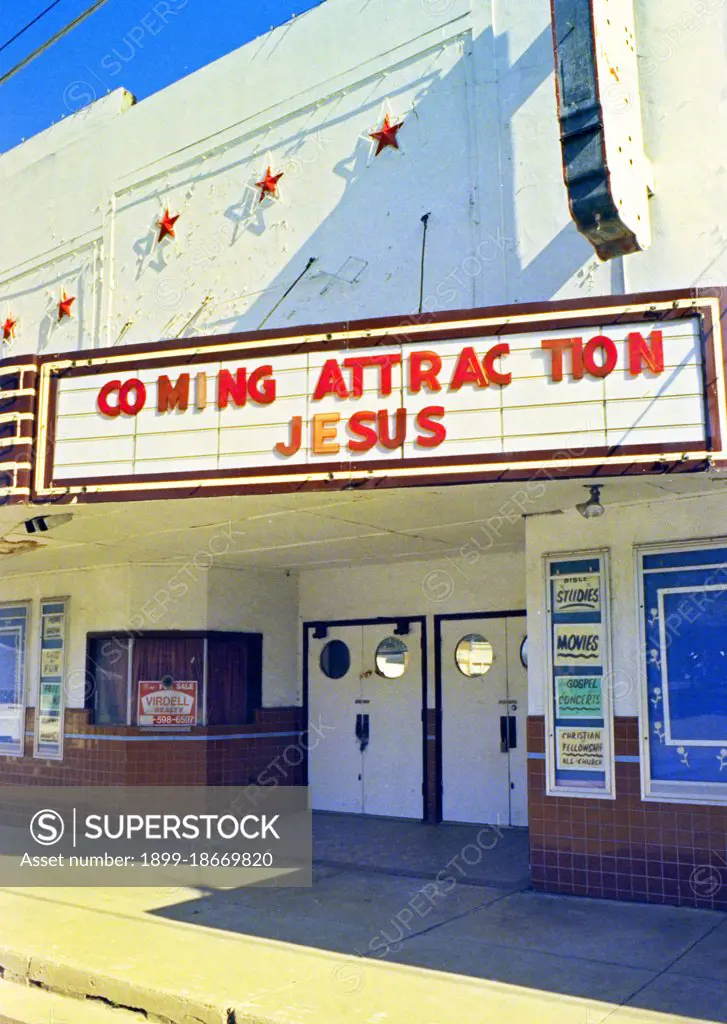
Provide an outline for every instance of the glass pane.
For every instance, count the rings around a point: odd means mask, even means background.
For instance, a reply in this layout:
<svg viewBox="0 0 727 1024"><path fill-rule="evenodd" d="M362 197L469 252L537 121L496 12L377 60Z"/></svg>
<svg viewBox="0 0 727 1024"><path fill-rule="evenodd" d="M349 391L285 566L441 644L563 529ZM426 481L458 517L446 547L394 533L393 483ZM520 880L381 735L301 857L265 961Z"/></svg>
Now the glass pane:
<svg viewBox="0 0 727 1024"><path fill-rule="evenodd" d="M24 750L24 733L25 727L24 700L25 662L26 639L28 612L27 606L0 606L0 754L22 755Z"/></svg>
<svg viewBox="0 0 727 1024"><path fill-rule="evenodd" d="M339 679L346 675L350 667L350 653L347 644L337 638L328 642L322 650L320 658L320 667L324 674L331 679Z"/></svg>
<svg viewBox="0 0 727 1024"><path fill-rule="evenodd" d="M525 636L522 641L520 648L520 658L523 666L527 668L528 664L527 641L527 636Z"/></svg>
<svg viewBox="0 0 727 1024"><path fill-rule="evenodd" d="M402 676L406 670L409 662L409 652L406 644L399 637L389 637L382 641L377 648L375 659L377 673L385 678L392 679Z"/></svg>
<svg viewBox="0 0 727 1024"><path fill-rule="evenodd" d="M128 676L128 661L129 639L122 636L91 638L89 642L88 654L87 701L92 704L94 711L94 724L100 725L113 724L127 724Z"/></svg>
<svg viewBox="0 0 727 1024"><path fill-rule="evenodd" d="M457 645L455 653L456 665L465 676L474 677L485 675L491 667L494 659L494 654L492 646L481 634L468 634L461 639Z"/></svg>
<svg viewBox="0 0 727 1024"><path fill-rule="evenodd" d="M39 688L36 715L36 734L35 757L61 758L62 754L63 726L63 681L65 674L65 648L67 601L54 599L41 601L40 642L40 652L41 658Z"/></svg>

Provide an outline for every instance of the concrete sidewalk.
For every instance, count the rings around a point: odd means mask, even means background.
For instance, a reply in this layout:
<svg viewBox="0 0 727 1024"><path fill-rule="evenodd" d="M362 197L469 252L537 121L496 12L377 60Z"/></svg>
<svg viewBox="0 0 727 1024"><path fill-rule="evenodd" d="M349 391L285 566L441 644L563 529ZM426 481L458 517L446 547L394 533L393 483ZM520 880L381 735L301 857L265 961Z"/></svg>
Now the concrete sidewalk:
<svg viewBox="0 0 727 1024"><path fill-rule="evenodd" d="M177 1024L327 1024L411 1024L480 1024L484 1020L586 1024L590 1021L658 1022L669 1019L727 1021L727 917L717 913L544 896L528 892L489 891L480 886L460 886L456 902L438 910L438 917L387 950L385 959L365 958L330 949L351 949L393 916L407 894L421 890L426 881L382 879L391 887L388 894L375 884L383 878L358 871L320 869L313 890L244 890L202 894L188 890L118 889L0 891L0 962L6 978L0 985L0 1005L9 980L25 981L79 997L92 997Z"/></svg>
<svg viewBox="0 0 727 1024"><path fill-rule="evenodd" d="M405 1024L479 1024L483 1021L597 1024L601 1021L709 1021L727 1024L727 916L716 912L542 895L528 890L528 835L523 831L314 815L314 887L307 889L244 888L231 890L113 888L0 890L0 1024L78 1024L61 997L17 985L18 981L76 997L93 999L96 1017L104 1006L122 1024L146 1017L181 1024ZM38 1017L39 1004L51 1007L50 1016ZM25 1012L23 993L35 1001Z"/></svg>

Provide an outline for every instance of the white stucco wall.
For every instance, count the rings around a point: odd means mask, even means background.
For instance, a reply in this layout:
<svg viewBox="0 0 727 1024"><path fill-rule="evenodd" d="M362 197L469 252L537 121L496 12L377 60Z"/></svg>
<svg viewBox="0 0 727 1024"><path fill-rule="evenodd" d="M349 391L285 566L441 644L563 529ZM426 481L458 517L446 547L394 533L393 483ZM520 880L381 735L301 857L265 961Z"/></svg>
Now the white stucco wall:
<svg viewBox="0 0 727 1024"><path fill-rule="evenodd" d="M407 0L327 0L323 5L134 106L121 89L0 157L0 221L13 243L0 251L0 309L19 319L14 353L60 351L192 334L212 334L259 327L312 256L314 267L266 321L269 327L417 311L422 214L431 212L423 308L440 309L720 282L727 278L727 193L718 132L699 132L699 145L684 146L696 126L720 123L727 103L727 66L723 60L727 10L722 1L636 0L647 150L654 163L653 246L648 253L601 265L569 219L558 138L548 0L454 0L444 4ZM388 150L374 160L368 133L381 123L385 109L405 121L399 151ZM269 165L283 173L279 202L258 203L254 186ZM177 239L156 244L156 222L166 206L179 215ZM57 323L56 306L62 290L77 297L73 319Z"/></svg>
<svg viewBox="0 0 727 1024"><path fill-rule="evenodd" d="M151 565L118 566L14 575L6 574L0 582L0 603L31 601L27 671L27 706L35 706L39 673L39 613L41 598L70 597L69 629L66 672L66 705L71 708L84 707L87 633L112 631L129 635L148 630L221 630L263 633L263 699L266 707L300 703L301 695L298 667L298 607L297 576L280 573L254 573L215 566L204 571L171 563L165 566Z"/></svg>
<svg viewBox="0 0 727 1024"><path fill-rule="evenodd" d="M521 610L525 608L525 568L522 550L513 550L467 558L456 552L451 558L377 566L373 565L302 572L300 576L300 635L302 639L302 623L307 621L352 620L413 615L426 617L428 648L428 706L434 706L434 617L438 615ZM463 634L469 630L463 624Z"/></svg>
<svg viewBox="0 0 727 1024"><path fill-rule="evenodd" d="M268 707L300 704L302 699L302 686L298 656L298 576L281 572L254 572L215 566L210 572L207 621L209 630L234 630L263 633L263 704Z"/></svg>
<svg viewBox="0 0 727 1024"><path fill-rule="evenodd" d="M101 569L21 574L16 576L6 572L0 581L0 603L31 601L31 607L27 651L27 706L35 706L40 668L40 599L59 597L70 597L68 645L66 655L66 707L83 708L86 664L86 637L89 632L117 630L121 632L129 628L131 612L131 569L126 566L112 566Z"/></svg>
<svg viewBox="0 0 727 1024"><path fill-rule="evenodd" d="M616 716L636 716L639 711L638 668L638 626L635 579L634 549L636 545L727 537L727 496L723 484L714 483L715 493L707 496L681 496L658 502L645 502L608 507L608 488L601 495L607 511L600 519L586 520L573 509L562 516L533 517L527 520L526 537L529 683L529 714L544 715L547 671L546 664L545 586L542 559L545 554L584 551L600 548L609 549L611 599L612 647Z"/></svg>

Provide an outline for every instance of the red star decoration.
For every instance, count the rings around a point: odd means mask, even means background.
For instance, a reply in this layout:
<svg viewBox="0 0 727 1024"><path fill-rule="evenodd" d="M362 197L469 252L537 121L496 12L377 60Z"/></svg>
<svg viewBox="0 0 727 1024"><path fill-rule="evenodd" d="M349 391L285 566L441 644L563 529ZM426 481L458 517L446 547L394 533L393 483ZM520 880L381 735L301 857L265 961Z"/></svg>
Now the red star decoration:
<svg viewBox="0 0 727 1024"><path fill-rule="evenodd" d="M268 166L265 176L261 181L256 182L256 185L261 191L259 202L263 201L267 194L278 199L278 193L277 184L285 172L281 172L276 175L271 174L271 167Z"/></svg>
<svg viewBox="0 0 727 1024"><path fill-rule="evenodd" d="M163 218L157 222L160 230L159 231L158 241L160 242L167 236L174 238L175 237L175 231L174 226L181 215L171 215L168 208L166 208Z"/></svg>
<svg viewBox="0 0 727 1024"><path fill-rule="evenodd" d="M60 321L65 317L71 317L71 310L72 304L76 301L75 297L68 297L64 290L62 299L58 304L58 320Z"/></svg>
<svg viewBox="0 0 727 1024"><path fill-rule="evenodd" d="M7 341L15 337L15 328L18 321L9 316L8 317L3 326L3 340Z"/></svg>
<svg viewBox="0 0 727 1024"><path fill-rule="evenodd" d="M370 133L370 138L377 141L376 157L387 147L399 148L397 134L405 122L401 121L396 124L392 124L388 112L385 116L382 128L378 131Z"/></svg>

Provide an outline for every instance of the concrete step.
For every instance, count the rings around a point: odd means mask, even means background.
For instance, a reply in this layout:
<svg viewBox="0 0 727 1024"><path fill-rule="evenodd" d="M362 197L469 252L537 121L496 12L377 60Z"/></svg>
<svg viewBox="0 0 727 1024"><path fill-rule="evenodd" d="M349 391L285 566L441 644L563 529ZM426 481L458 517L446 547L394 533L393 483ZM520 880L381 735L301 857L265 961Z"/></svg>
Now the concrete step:
<svg viewBox="0 0 727 1024"><path fill-rule="evenodd" d="M47 991L41 988L0 980L0 1024L136 1024L149 1023L149 1017L145 1014L115 1007L95 999L77 999Z"/></svg>

